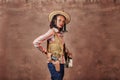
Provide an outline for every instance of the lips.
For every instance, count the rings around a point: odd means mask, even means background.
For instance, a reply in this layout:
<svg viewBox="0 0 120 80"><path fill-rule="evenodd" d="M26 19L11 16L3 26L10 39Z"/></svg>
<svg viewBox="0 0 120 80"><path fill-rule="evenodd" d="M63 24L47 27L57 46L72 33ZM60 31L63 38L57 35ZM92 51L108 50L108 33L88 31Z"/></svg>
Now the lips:
<svg viewBox="0 0 120 80"><path fill-rule="evenodd" d="M64 25L59 25L62 27Z"/></svg>

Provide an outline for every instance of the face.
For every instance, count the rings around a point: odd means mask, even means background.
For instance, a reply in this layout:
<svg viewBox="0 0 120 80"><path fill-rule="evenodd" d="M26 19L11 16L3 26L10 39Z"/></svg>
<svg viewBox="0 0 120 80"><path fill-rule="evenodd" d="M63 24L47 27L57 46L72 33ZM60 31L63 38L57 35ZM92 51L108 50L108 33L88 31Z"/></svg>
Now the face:
<svg viewBox="0 0 120 80"><path fill-rule="evenodd" d="M65 23L65 19L64 16L57 16L57 19L56 24L58 28L62 28L63 27Z"/></svg>

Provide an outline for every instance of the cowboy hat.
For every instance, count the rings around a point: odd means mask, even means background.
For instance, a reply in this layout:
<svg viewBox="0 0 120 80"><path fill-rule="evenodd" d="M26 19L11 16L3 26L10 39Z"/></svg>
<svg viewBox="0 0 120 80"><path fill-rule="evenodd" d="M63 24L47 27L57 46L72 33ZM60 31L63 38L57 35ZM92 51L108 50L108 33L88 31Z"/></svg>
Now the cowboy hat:
<svg viewBox="0 0 120 80"><path fill-rule="evenodd" d="M50 13L49 16L49 20L51 23L53 16L54 18L54 15L60 14L64 16L66 19L66 24L68 24L69 23L71 19L69 14L63 11L54 11Z"/></svg>

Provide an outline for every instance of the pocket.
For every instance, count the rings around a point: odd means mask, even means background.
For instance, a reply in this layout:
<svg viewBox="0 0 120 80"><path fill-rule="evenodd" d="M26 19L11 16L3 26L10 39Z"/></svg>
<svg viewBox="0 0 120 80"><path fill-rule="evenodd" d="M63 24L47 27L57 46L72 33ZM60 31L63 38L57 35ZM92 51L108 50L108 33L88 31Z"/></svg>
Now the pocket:
<svg viewBox="0 0 120 80"><path fill-rule="evenodd" d="M60 70L60 62L58 61L57 60L55 65L54 63L56 71L59 72Z"/></svg>

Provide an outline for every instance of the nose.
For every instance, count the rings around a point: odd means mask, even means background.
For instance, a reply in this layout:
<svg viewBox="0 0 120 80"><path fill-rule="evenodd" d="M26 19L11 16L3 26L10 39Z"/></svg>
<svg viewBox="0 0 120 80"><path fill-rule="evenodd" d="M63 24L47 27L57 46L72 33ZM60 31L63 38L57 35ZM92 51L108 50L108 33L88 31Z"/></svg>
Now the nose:
<svg viewBox="0 0 120 80"><path fill-rule="evenodd" d="M63 26L64 24L65 23L61 22L60 25Z"/></svg>

